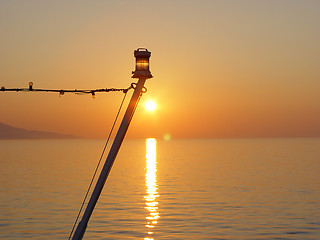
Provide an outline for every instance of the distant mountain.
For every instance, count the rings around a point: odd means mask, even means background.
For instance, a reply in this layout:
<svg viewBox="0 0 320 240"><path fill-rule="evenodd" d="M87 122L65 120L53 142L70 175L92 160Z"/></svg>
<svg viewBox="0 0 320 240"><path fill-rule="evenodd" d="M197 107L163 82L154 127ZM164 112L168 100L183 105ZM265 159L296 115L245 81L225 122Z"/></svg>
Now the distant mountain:
<svg viewBox="0 0 320 240"><path fill-rule="evenodd" d="M13 127L6 124L0 123L0 139L67 139L78 138L80 137L69 135L60 134L56 133L48 132L35 131L18 128Z"/></svg>

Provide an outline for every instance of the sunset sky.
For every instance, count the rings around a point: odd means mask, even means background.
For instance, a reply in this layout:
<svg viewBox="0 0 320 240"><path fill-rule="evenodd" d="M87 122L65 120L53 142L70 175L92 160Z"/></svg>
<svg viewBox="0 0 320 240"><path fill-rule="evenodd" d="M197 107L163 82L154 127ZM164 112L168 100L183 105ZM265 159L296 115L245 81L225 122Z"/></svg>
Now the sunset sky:
<svg viewBox="0 0 320 240"><path fill-rule="evenodd" d="M8 88L27 87L29 81L34 82L34 88L68 89L127 88L135 80L131 78L135 62L133 51L141 46L151 51L150 68L154 78L147 80L148 91L142 98L128 133L130 138L151 137L162 138L169 135L173 138L250 137L265 137L320 136L320 1L304 0L226 1L204 0L183 0L141 1L126 0L112 1L36 1L0 0L0 86ZM60 97L54 93L28 93L0 92L1 111L0 122L16 127L69 134L92 138L104 138L110 128L123 95L122 93L97 93L95 100L88 95L66 94ZM143 105L150 99L156 102L157 108L153 111L147 111Z"/></svg>

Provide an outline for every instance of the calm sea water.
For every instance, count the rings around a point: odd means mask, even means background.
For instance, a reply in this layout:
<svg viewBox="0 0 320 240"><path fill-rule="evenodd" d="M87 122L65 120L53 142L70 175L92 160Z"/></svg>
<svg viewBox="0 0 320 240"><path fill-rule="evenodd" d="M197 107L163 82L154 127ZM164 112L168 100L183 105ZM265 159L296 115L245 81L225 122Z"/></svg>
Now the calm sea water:
<svg viewBox="0 0 320 240"><path fill-rule="evenodd" d="M117 158L101 197L94 212L85 235L85 239L273 239L320 239L320 139L243 139L177 140L165 141L164 140L126 140ZM67 239L105 142L98 140L38 140L0 141L0 239Z"/></svg>

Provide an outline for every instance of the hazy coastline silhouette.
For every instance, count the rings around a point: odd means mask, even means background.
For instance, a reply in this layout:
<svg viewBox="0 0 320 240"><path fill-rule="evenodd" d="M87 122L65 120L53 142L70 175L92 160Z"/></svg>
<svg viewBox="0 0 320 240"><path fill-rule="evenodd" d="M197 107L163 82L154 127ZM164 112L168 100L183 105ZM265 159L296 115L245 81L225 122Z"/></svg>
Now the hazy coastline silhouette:
<svg viewBox="0 0 320 240"><path fill-rule="evenodd" d="M30 130L19 128L14 127L3 123L0 123L0 139L70 139L81 138L78 136L49 132L46 132Z"/></svg>

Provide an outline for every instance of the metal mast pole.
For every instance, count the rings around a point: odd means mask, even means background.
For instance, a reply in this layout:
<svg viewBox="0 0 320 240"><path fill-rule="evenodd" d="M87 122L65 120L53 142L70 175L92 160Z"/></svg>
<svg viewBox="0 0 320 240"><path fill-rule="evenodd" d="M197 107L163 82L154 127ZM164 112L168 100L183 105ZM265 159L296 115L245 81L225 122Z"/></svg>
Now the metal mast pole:
<svg viewBox="0 0 320 240"><path fill-rule="evenodd" d="M137 104L143 89L146 79L153 77L149 71L149 61L150 53L145 49L147 51L138 51L141 49L135 50L136 64L136 71L132 73L134 73L133 78L139 78L133 94L118 131L101 172L84 213L81 220L78 225L76 230L73 236L72 240L81 240L83 237L89 220L100 195L104 186L108 176L119 150L129 126ZM148 56L147 58L148 62L147 71L139 68L139 59L146 60L146 52ZM142 62L145 64L145 60ZM146 66L142 66L145 68Z"/></svg>

